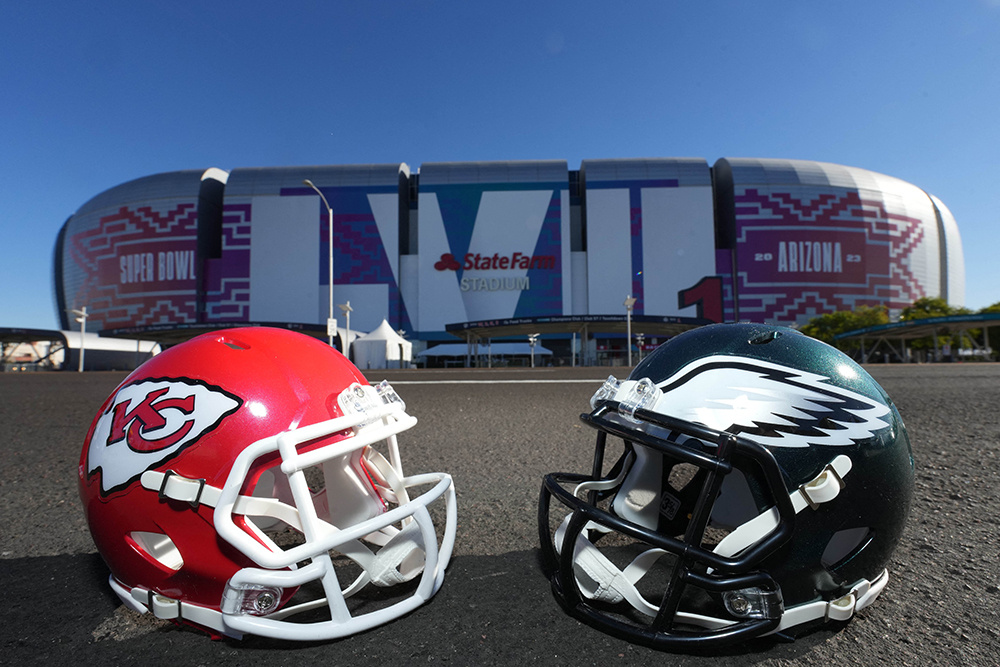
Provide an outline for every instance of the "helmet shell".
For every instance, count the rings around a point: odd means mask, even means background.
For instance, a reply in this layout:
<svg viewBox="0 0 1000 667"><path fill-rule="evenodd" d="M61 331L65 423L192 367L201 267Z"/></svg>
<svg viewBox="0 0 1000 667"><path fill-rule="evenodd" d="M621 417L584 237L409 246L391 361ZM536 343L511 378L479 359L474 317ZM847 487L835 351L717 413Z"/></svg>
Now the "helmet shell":
<svg viewBox="0 0 1000 667"><path fill-rule="evenodd" d="M902 418L890 397L871 375L844 353L823 342L786 327L753 323L707 325L680 335L663 344L636 366L628 379L650 378L655 385L669 378L694 361L711 357L742 357L752 361L759 360L824 377L827 384L854 392L889 407L889 413L882 419L887 425L848 446L822 445L819 437L807 447L771 446L763 442L775 458L790 493L813 478L839 453L852 457L853 468L845 480L845 489L837 501L797 514L792 538L760 565L780 582L786 606L821 598L839 597L861 578L874 579L887 564L905 527L914 488L914 464L910 442ZM824 564L821 557L835 534L868 528L867 543L848 557ZM747 438L754 439L754 433L729 427Z"/></svg>
<svg viewBox="0 0 1000 667"><path fill-rule="evenodd" d="M79 461L79 492L93 540L116 580L126 587L140 586L170 598L218 609L226 582L237 571L254 563L220 537L214 527L213 508L165 498L141 485L140 476L147 470L172 473L220 488L227 482L234 460L247 446L264 437L341 416L336 396L351 383L368 384L362 374L338 351L309 336L281 329L249 327L205 334L162 351L130 374L102 405L88 432ZM184 562L178 570L152 556L142 543L143 535L168 535ZM193 399L171 398L174 388L194 390ZM251 494L256 477L249 477L240 493Z"/></svg>

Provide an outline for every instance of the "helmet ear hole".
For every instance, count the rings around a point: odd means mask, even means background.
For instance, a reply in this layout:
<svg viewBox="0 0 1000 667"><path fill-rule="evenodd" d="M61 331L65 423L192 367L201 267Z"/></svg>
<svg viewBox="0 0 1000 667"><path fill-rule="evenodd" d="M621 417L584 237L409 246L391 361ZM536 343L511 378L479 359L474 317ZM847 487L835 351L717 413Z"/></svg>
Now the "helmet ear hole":
<svg viewBox="0 0 1000 667"><path fill-rule="evenodd" d="M858 527L839 531L831 537L821 557L821 565L828 570L836 570L861 552L874 538L874 532L868 527Z"/></svg>
<svg viewBox="0 0 1000 667"><path fill-rule="evenodd" d="M160 567L172 571L178 571L184 566L184 560L179 551L171 539L164 534L140 531L133 531L126 538L127 543L145 558Z"/></svg>

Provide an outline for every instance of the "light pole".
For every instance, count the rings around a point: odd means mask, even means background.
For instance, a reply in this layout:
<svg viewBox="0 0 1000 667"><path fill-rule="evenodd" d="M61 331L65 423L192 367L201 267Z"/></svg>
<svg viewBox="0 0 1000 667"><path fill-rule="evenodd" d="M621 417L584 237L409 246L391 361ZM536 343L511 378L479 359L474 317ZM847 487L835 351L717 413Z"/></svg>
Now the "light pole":
<svg viewBox="0 0 1000 667"><path fill-rule="evenodd" d="M350 347L351 343L350 338L350 314L353 310L350 305L349 300L344 304L338 304L338 308L346 315L346 336L344 356L350 361Z"/></svg>
<svg viewBox="0 0 1000 667"><path fill-rule="evenodd" d="M534 368L535 366L535 360L534 349L536 345L539 335L538 333L528 335L529 344L531 351L531 367Z"/></svg>
<svg viewBox="0 0 1000 667"><path fill-rule="evenodd" d="M337 324L334 317L333 250L334 243L333 232L333 214L332 209L321 191L315 186L311 180L305 179L303 183L313 189L320 197L327 209L328 215L329 255L328 259L329 277L329 312L327 324L327 330L330 347L333 347Z"/></svg>
<svg viewBox="0 0 1000 667"><path fill-rule="evenodd" d="M400 343L399 346L400 357L399 362L399 368L402 369L404 360L404 350L405 348L403 343ZM396 332L400 337L405 339L406 332L402 327Z"/></svg>
<svg viewBox="0 0 1000 667"><path fill-rule="evenodd" d="M80 310L74 309L70 310L71 313L77 316L75 320L81 324L80 331L81 336L78 371L82 373L84 369L84 364L85 344L84 342L86 326L86 321L88 316L87 311L87 307L83 306Z"/></svg>
<svg viewBox="0 0 1000 667"><path fill-rule="evenodd" d="M632 367L631 340L631 316L634 305L637 299L630 294L629 293L623 304L626 308L627 312L627 339L628 361L628 366Z"/></svg>

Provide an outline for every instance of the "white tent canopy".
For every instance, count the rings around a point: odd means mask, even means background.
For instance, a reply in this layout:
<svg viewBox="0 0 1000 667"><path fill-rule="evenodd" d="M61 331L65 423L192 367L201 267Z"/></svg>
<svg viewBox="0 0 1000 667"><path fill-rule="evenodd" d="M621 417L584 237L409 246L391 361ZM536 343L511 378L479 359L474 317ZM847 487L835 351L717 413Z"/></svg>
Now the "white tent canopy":
<svg viewBox="0 0 1000 667"><path fill-rule="evenodd" d="M372 332L354 339L351 345L352 355L355 365L361 370L393 367L401 367L412 360L412 344L394 331L387 321L383 320L381 324Z"/></svg>
<svg viewBox="0 0 1000 667"><path fill-rule="evenodd" d="M344 342L348 340L348 333L345 327L338 327L336 336L339 343L339 350L343 351L346 347ZM352 357L353 355L353 343L360 337L366 335L361 331L350 329L350 336L349 340L352 347Z"/></svg>

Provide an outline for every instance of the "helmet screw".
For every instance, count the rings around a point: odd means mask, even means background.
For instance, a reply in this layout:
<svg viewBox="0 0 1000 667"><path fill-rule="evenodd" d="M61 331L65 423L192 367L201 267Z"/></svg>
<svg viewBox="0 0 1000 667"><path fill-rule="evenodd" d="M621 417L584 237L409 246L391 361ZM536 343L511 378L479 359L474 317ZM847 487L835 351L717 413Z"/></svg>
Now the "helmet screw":
<svg viewBox="0 0 1000 667"><path fill-rule="evenodd" d="M749 609L749 602L746 597L739 595L734 595L729 601L733 612L739 615L742 615L747 613Z"/></svg>
<svg viewBox="0 0 1000 667"><path fill-rule="evenodd" d="M357 386L354 391L355 395L359 397L363 397L364 395L364 391L362 387L361 386Z"/></svg>
<svg viewBox="0 0 1000 667"><path fill-rule="evenodd" d="M276 602L275 596L271 593L266 591L258 595L254 603L257 610L261 612L266 612L274 606Z"/></svg>

